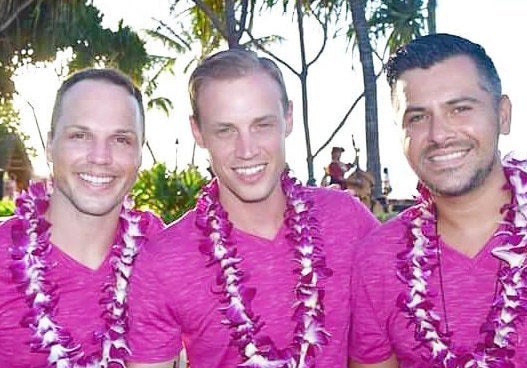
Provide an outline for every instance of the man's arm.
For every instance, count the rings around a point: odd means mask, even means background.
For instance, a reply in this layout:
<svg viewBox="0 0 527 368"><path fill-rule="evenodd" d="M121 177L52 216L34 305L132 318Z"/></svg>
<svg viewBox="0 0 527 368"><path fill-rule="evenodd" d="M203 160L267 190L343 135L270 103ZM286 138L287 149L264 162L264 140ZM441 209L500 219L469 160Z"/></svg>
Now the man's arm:
<svg viewBox="0 0 527 368"><path fill-rule="evenodd" d="M349 363L349 368L398 368L398 364L394 354L389 359L379 363L373 364L363 364L351 361Z"/></svg>
<svg viewBox="0 0 527 368"><path fill-rule="evenodd" d="M149 363L145 364L139 363L127 363L127 367L130 368L171 368L175 367L174 365L174 361L166 361L168 362L156 363Z"/></svg>

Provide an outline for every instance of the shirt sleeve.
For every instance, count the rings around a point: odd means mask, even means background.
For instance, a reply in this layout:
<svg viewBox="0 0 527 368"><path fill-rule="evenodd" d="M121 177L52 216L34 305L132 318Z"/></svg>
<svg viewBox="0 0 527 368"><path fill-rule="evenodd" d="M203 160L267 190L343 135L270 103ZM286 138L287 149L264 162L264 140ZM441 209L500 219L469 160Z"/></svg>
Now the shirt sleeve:
<svg viewBox="0 0 527 368"><path fill-rule="evenodd" d="M360 258L354 262L351 280L351 317L349 343L349 356L353 361L364 364L373 364L383 362L393 354L388 332L387 319L382 316L383 292L383 283L382 276L372 272L367 263L360 263ZM367 243L362 245L367 247Z"/></svg>
<svg viewBox="0 0 527 368"><path fill-rule="evenodd" d="M358 198L350 194L355 202L354 219L360 224L357 228L357 233L358 233L356 237L359 241L367 235L374 229L378 227L381 223L371 211L367 208L365 204L361 202Z"/></svg>
<svg viewBox="0 0 527 368"><path fill-rule="evenodd" d="M173 292L163 279L159 275L163 273L158 270L166 266L159 262L154 252L150 252L150 244L146 243L146 248L137 257L130 286L129 305L129 324L128 341L132 352L129 361L139 363L157 363L176 359L182 347L181 338L181 331L168 297Z"/></svg>

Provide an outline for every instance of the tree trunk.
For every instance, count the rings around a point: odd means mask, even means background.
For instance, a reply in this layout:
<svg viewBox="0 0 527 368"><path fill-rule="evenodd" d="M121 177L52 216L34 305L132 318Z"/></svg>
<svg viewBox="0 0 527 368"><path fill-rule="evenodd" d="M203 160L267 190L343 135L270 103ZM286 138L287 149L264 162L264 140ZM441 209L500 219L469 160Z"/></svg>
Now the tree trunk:
<svg viewBox="0 0 527 368"><path fill-rule="evenodd" d="M366 0L349 0L353 24L356 32L358 43L361 65L362 63L364 89L365 93L365 122L367 154L367 170L372 174L375 181L373 191L373 200L381 196L381 185L380 166L378 128L377 99L376 82L371 45L369 39L368 27L365 15Z"/></svg>
<svg viewBox="0 0 527 368"><path fill-rule="evenodd" d="M427 20L428 34L432 34L436 33L436 16L437 0L428 0L427 5Z"/></svg>
<svg viewBox="0 0 527 368"><path fill-rule="evenodd" d="M236 22L237 22L235 13L234 4L234 0L226 0L225 3L225 18L227 35L228 49L239 48L239 39L236 30Z"/></svg>
<svg viewBox="0 0 527 368"><path fill-rule="evenodd" d="M313 158L311 147L309 126L308 111L307 77L308 73L308 67L306 59L305 41L304 32L303 14L302 0L296 0L295 6L297 15L297 23L299 34L300 53L302 68L300 76L302 95L302 106L303 122L306 146L306 157L308 173L308 179L306 184L313 186L317 184L314 177Z"/></svg>

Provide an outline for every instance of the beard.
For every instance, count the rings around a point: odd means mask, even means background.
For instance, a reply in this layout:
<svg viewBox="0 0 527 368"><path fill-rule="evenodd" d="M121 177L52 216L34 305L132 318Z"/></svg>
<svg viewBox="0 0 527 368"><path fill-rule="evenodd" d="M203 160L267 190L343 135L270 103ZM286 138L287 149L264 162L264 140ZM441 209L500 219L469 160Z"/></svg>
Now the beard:
<svg viewBox="0 0 527 368"><path fill-rule="evenodd" d="M455 196L461 196L469 193L483 184L491 172L498 159L495 155L486 165L481 166L476 169L467 180L460 180L454 185L442 185L439 183L435 183L425 178L422 179L423 183L434 193L438 195L454 197ZM456 175L455 170L445 170L446 174L450 173L453 178Z"/></svg>

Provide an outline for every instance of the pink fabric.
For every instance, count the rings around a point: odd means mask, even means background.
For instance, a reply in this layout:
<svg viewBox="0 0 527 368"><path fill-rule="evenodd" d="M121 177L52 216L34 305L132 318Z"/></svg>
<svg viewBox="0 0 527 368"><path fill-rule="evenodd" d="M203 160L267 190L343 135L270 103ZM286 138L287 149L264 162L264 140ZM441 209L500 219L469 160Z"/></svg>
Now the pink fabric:
<svg viewBox="0 0 527 368"><path fill-rule="evenodd" d="M57 248L53 247L49 257L50 262L57 264L50 272L50 280L58 286L57 292L58 303L55 321L72 335L76 343L80 343L87 355L100 352L100 343L93 340L93 333L104 329L104 321L101 317L102 309L100 302L102 295L102 287L108 282L111 272L111 267L107 258L97 270L92 270L80 264ZM11 245L11 226L17 220L13 218L0 225L0 367L20 368L25 367L47 367L47 353L32 353L28 344L31 334L29 328L20 326L21 320L29 310L22 293L16 289L16 285L12 282L10 268L11 258L8 250ZM149 235L159 231L163 225L155 216L150 215Z"/></svg>
<svg viewBox="0 0 527 368"><path fill-rule="evenodd" d="M432 367L420 356L428 354L428 348L422 347L415 350L414 325L408 325L408 321L395 304L400 293L407 290L401 281L396 277L396 256L406 245L406 229L401 220L397 218L378 228L361 241L365 247L358 247L352 275L352 314L351 355L354 360L361 363L378 363L395 354L402 368L419 368ZM453 333L452 341L456 352L472 352L478 342L482 341L483 337L478 331L486 319L495 293L499 263L490 252L500 241L489 241L472 260L441 242L443 287L449 328ZM524 322L519 327L519 335L515 359L516 367L527 367L527 330ZM433 299L435 310L442 320L441 329L445 328L445 316L442 303L438 268L431 277L431 286L438 296Z"/></svg>
<svg viewBox="0 0 527 368"><path fill-rule="evenodd" d="M146 251L139 256L131 290L131 318L130 341L132 349L132 361L146 363L160 362L172 359L178 354L182 338L192 368L235 367L241 360L236 349L229 346L229 329L221 323L220 303L216 281L218 266L206 267L207 258L197 248L204 237L194 224L196 213L192 211L153 240ZM326 291L324 301L326 313L326 327L333 337L317 356L317 368L346 367L348 358L349 306L350 295L349 291L352 242L362 237L379 223L356 198L340 190L313 188L311 191L315 201L315 209L324 243L327 263L335 274L324 283ZM274 240L267 240L234 229L233 236L239 254L243 259L241 266L249 275L248 285L256 288L256 296L252 304L254 312L261 317L265 324L261 332L271 337L279 348L287 347L292 340L294 325L292 318L293 289L297 278L292 272L293 267L291 246L284 237L287 229L282 227Z"/></svg>

